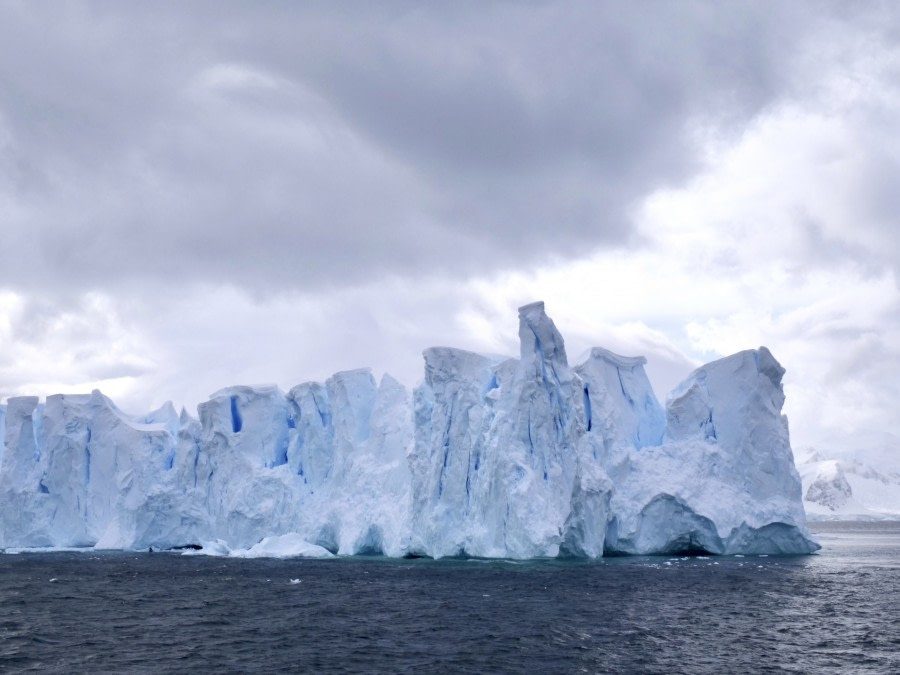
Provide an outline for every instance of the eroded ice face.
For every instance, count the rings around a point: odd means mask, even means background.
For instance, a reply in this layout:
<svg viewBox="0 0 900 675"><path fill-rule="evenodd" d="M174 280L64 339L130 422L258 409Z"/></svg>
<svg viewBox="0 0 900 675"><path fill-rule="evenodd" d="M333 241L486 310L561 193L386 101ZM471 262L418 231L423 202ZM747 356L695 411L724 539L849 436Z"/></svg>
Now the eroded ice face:
<svg viewBox="0 0 900 675"><path fill-rule="evenodd" d="M217 551L366 553L525 558L564 555L598 557L606 551L648 553L698 549L716 553L804 553L816 549L808 534L782 406L781 367L765 348L743 352L699 368L660 406L644 371L644 358L622 357L596 347L585 363L569 368L563 339L539 302L520 308L520 358L501 360L446 347L425 350L425 381L411 394L389 375L377 383L368 369L338 373L324 383L304 383L285 394L275 387L229 387L199 406L199 420L166 406L144 417L127 416L98 391L83 396L19 397L0 407L0 426L5 442L0 461L0 546L95 546L109 548L164 548L209 541Z"/></svg>

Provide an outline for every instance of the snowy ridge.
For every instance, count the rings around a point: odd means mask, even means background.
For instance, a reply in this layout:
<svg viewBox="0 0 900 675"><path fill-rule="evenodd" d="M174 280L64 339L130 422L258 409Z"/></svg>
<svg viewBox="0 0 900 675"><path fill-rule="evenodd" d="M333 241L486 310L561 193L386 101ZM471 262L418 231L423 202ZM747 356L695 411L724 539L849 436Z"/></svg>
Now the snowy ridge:
<svg viewBox="0 0 900 675"><path fill-rule="evenodd" d="M0 408L4 445L0 459L0 547L166 548L202 544L207 552L247 556L361 554L519 558L706 551L712 553L807 553L818 549L807 531L800 484L782 414L782 368L765 348L743 352L699 368L660 406L645 375L643 357L622 357L596 347L585 362L570 369L562 337L539 302L519 308L520 358L501 360L443 346L425 350L425 380L412 394L387 374L377 383L368 369L338 373L323 383L304 383L285 393L275 387L228 387L198 406L199 420L168 405L144 417L126 416L98 391L81 396L16 397Z"/></svg>
<svg viewBox="0 0 900 675"><path fill-rule="evenodd" d="M798 452L798 466L803 482L804 505L811 520L854 519L870 520L883 519L900 519L900 438L888 433L861 433L855 438L841 441L842 450L820 450L806 448Z"/></svg>

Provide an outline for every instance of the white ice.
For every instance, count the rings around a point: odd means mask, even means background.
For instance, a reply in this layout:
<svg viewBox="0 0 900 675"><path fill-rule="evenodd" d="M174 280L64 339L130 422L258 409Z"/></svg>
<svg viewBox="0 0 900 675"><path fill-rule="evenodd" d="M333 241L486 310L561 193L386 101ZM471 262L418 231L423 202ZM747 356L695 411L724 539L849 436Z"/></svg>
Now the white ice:
<svg viewBox="0 0 900 675"><path fill-rule="evenodd" d="M660 405L644 372L644 360L594 348L584 363L569 367L563 339L539 302L520 308L519 358L497 359L443 346L425 350L425 380L411 393L387 374L377 383L368 369L338 373L323 383L303 383L285 393L275 387L228 387L198 406L198 419L167 405L145 416L126 415L101 393L11 398L0 410L0 547L87 547L129 549L163 549L200 543L207 553L249 556L385 554L523 559L564 555L595 558L607 552L658 553L699 550L715 553L805 553L817 549L806 528L800 484L782 411L782 368L765 348L743 352L699 368Z"/></svg>

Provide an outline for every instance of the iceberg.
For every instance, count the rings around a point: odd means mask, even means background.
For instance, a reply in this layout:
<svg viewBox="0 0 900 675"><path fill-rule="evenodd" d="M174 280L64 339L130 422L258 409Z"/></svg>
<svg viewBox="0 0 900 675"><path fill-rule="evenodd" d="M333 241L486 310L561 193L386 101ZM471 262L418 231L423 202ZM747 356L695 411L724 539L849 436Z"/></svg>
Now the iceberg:
<svg viewBox="0 0 900 675"><path fill-rule="evenodd" d="M211 553L250 556L314 556L372 554L391 556L513 558L702 552L717 554L804 554L819 548L809 534L783 406L783 369L764 346L699 367L660 405L646 376L643 357L623 357L598 347L580 364L570 367L561 335L540 302L519 308L520 353L517 358L490 357L444 346L424 351L424 380L411 392L387 374L378 383L368 368L338 373L323 383L302 383L286 393L273 386L228 386L199 405L197 418L168 404L145 416L127 415L102 394L13 397L0 410L0 548L89 547L112 549L174 549L208 544Z"/></svg>

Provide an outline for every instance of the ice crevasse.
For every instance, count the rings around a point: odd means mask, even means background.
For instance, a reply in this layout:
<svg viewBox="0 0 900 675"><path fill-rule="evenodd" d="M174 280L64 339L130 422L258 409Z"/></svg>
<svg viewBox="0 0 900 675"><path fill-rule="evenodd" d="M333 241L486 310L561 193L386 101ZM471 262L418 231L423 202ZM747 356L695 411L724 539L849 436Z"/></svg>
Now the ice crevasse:
<svg viewBox="0 0 900 675"><path fill-rule="evenodd" d="M563 339L539 302L519 308L520 357L500 359L440 346L424 351L425 379L412 393L387 374L378 383L368 369L338 373L323 383L303 383L285 393L276 387L228 387L198 406L198 419L167 405L141 418L125 414L101 393L10 398L0 409L0 547L89 547L119 549L171 548L197 544L224 551L278 551L278 542L293 542L306 554L513 558L704 552L715 554L804 554L819 548L808 532L785 416L781 366L766 348L741 352L698 368L660 406L644 370L645 360L594 348L585 362L570 368Z"/></svg>

